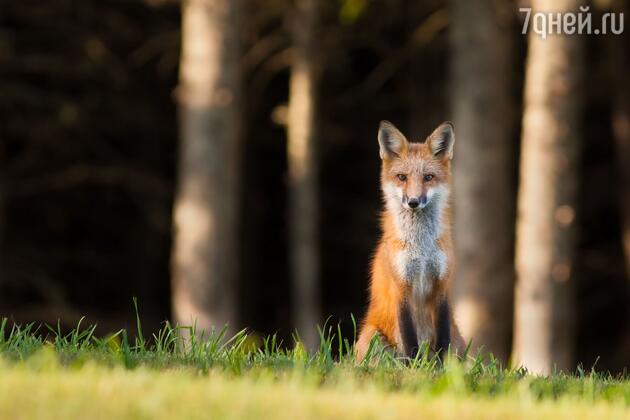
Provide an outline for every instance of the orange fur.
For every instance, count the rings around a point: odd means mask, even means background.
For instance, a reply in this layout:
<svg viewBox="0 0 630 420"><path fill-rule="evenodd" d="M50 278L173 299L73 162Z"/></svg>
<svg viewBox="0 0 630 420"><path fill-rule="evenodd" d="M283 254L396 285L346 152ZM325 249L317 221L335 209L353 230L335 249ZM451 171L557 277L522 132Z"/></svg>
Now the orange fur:
<svg viewBox="0 0 630 420"><path fill-rule="evenodd" d="M453 271L454 256L451 229L451 214L450 205L445 205L439 214L440 228L436 246L446 257L446 266L439 278L431 279L432 285L429 293L421 295L415 292L412 284L401 276L396 264L397 255L411 245L405 242L397 225L398 207L392 208L388 207L386 185L391 189L397 189L406 197L419 196L430 194L429 189L441 186L442 191L450 190L451 173L450 166L451 150L449 155L434 153L437 129L424 143L410 143L392 126L384 126L394 133L393 145L387 150L388 143L381 143L381 155L383 162L381 176L386 202L386 208L382 214L382 236L372 261L369 306L356 345L358 361L362 361L365 356L372 338L378 331L391 346L396 348L399 353L403 352L399 319L400 308L405 300L411 302L414 312L415 326L419 339L427 339L433 344L436 338L436 330L438 303L441 299L447 299L448 288ZM452 346L459 351L463 350L464 344L451 315L449 313ZM405 175L405 181L398 179L401 174ZM428 174L432 176L428 181L424 176Z"/></svg>

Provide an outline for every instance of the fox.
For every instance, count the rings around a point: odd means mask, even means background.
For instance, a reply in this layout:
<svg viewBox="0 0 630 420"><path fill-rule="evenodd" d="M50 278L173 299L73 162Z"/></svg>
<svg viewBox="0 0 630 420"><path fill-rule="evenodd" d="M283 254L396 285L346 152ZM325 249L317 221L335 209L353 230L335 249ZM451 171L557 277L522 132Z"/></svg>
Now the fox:
<svg viewBox="0 0 630 420"><path fill-rule="evenodd" d="M381 121L378 130L379 153L381 160L381 187L384 205L381 215L382 235L372 259L368 306L355 347L357 362L363 362L373 336L378 332L400 357L415 358L421 342L428 342L432 352L439 353L449 348L461 355L465 349L464 341L455 323L449 303L448 292L454 269L454 254L452 234L452 213L450 204L451 186L451 164L455 139L453 123L443 122L422 142L410 142L390 121Z"/></svg>

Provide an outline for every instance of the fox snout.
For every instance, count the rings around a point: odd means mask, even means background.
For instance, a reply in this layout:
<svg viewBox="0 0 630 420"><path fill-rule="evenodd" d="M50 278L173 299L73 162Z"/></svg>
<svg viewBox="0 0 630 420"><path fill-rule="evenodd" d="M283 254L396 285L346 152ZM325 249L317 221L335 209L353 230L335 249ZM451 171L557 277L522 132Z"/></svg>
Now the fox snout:
<svg viewBox="0 0 630 420"><path fill-rule="evenodd" d="M422 194L422 195L415 197L407 197L406 199L406 203L405 203L410 209L414 210L420 208L418 209L423 209L428 203L428 198L426 194Z"/></svg>

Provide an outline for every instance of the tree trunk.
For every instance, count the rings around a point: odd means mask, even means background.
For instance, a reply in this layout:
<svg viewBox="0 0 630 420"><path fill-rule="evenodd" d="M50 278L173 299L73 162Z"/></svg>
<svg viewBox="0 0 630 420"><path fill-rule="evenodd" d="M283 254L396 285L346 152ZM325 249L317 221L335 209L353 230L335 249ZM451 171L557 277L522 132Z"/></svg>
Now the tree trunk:
<svg viewBox="0 0 630 420"><path fill-rule="evenodd" d="M235 293L237 271L238 201L238 168L239 156L238 125L239 72L238 23L237 13L241 3L236 0L184 0L182 8L182 52L180 66L180 84L178 88L180 135L178 186L174 209L175 238L172 259L172 308L174 321L181 325L191 325L195 320L199 332L220 329L229 324L233 333L237 316Z"/></svg>
<svg viewBox="0 0 630 420"><path fill-rule="evenodd" d="M575 215L581 135L578 127L582 100L580 93L583 67L583 35L549 35L545 40L530 30L525 79L525 99L523 121L516 250L517 284L516 290L513 358L515 363L522 365L534 373L549 374L555 366L560 369L571 369L574 356L574 327L572 321L574 313L573 278L571 270L575 244ZM534 0L532 14L539 12L577 12L581 2L577 0Z"/></svg>
<svg viewBox="0 0 630 420"><path fill-rule="evenodd" d="M319 277L320 263L318 230L319 208L316 132L316 91L319 69L315 42L318 16L318 0L295 0L295 14L291 20L294 54L290 78L288 121L288 142L287 146L289 181L289 246L290 272L293 290L293 315L294 323L306 347L313 350L319 342L316 326L321 319Z"/></svg>
<svg viewBox="0 0 630 420"><path fill-rule="evenodd" d="M513 6L512 2L451 0L452 97L453 117L457 137L454 164L455 243L458 266L453 292L456 318L465 340L472 340L474 348L481 346L505 363L509 356L512 321L514 273L513 258L514 220L513 158L514 154L513 119L515 105L512 99L512 76L515 71L512 61Z"/></svg>

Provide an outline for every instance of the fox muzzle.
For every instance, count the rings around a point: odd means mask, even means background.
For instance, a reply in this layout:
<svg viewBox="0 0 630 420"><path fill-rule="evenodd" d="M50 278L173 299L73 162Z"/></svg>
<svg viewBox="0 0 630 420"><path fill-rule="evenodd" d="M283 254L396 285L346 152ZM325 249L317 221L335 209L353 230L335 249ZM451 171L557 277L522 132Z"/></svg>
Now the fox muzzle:
<svg viewBox="0 0 630 420"><path fill-rule="evenodd" d="M424 194L418 197L410 197L406 199L406 203L409 208L414 210L418 208L422 209L425 208L428 203L428 198L426 194Z"/></svg>

